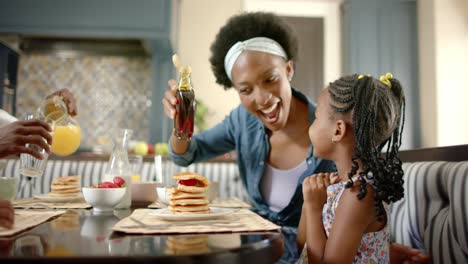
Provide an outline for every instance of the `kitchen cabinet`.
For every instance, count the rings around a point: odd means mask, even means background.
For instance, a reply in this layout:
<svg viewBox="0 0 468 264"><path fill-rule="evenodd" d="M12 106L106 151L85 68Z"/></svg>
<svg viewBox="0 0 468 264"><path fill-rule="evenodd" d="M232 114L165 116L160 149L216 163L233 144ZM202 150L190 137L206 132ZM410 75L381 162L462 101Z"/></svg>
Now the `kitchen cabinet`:
<svg viewBox="0 0 468 264"><path fill-rule="evenodd" d="M171 57L177 45L177 35L179 0L44 0L0 0L0 34L10 34L27 36L31 37L38 36L68 38L79 38L134 39L142 40L146 49L152 56L152 64L153 82L150 129L150 142L159 142L168 140L172 126L169 119L165 117L161 102L164 96L164 92L167 88L167 80L173 78L174 72L171 61Z"/></svg>

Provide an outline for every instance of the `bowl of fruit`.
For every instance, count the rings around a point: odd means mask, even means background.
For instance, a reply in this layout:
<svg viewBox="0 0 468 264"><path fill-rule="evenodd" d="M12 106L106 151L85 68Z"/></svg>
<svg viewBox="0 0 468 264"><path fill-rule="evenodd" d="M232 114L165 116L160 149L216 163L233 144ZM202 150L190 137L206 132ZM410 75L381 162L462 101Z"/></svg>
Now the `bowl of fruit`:
<svg viewBox="0 0 468 264"><path fill-rule="evenodd" d="M124 196L127 187L124 180L121 177L117 176L113 178L113 182L108 181L104 182L88 187L83 187L82 191L85 201L92 206L94 210L99 212L112 211L116 205L117 206Z"/></svg>

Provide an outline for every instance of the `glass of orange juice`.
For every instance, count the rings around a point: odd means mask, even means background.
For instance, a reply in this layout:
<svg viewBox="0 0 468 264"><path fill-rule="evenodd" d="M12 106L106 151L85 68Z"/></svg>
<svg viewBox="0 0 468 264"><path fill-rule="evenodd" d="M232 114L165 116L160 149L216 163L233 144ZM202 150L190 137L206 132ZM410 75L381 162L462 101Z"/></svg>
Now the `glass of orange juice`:
<svg viewBox="0 0 468 264"><path fill-rule="evenodd" d="M62 98L58 96L53 97L45 100L39 109L42 115L55 121L55 126L51 148L53 153L60 156L66 156L75 152L80 145L81 139L81 130L78 122L69 115L67 107Z"/></svg>

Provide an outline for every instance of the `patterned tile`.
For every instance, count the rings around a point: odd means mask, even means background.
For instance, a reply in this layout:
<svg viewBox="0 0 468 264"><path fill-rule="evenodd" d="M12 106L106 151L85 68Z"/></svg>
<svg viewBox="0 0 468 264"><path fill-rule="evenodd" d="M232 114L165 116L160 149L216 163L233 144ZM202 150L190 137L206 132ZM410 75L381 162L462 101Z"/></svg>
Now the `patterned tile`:
<svg viewBox="0 0 468 264"><path fill-rule="evenodd" d="M51 55L27 55L23 54L20 58L18 77L17 100L17 116L21 117L26 113L34 112L44 97L61 88L67 88L71 90L77 99L79 113L77 118L81 126L83 136L81 147L88 148L95 147L98 137L107 137L109 132L118 127L127 127L134 130L133 139L144 140L149 140L149 119L152 81L151 74L151 62L150 58L133 57L101 56L83 56L67 58Z"/></svg>

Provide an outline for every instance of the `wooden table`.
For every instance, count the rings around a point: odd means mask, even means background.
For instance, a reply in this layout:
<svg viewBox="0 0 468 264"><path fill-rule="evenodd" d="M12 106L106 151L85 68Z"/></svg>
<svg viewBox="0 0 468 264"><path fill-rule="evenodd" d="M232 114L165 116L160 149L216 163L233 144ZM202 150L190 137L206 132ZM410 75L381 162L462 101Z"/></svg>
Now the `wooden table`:
<svg viewBox="0 0 468 264"><path fill-rule="evenodd" d="M117 210L110 214L96 214L91 210L70 210L65 214L10 238L0 238L0 263L7 263L110 263L146 263L150 262L165 263L256 263L273 263L280 258L283 252L283 240L280 232L191 235L130 235L114 232L110 229L117 221L131 214L132 210Z"/></svg>

